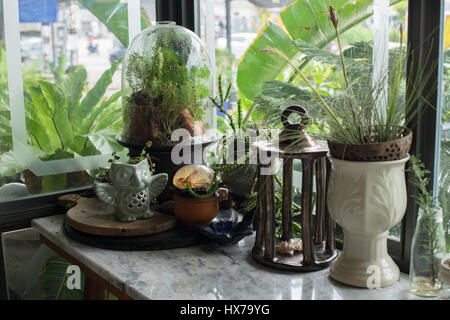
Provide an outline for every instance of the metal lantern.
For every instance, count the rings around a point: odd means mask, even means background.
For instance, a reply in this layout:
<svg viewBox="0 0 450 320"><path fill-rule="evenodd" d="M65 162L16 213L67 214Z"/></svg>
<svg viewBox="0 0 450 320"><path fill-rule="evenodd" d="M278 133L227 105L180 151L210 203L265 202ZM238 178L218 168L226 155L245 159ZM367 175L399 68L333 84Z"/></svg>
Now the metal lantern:
<svg viewBox="0 0 450 320"><path fill-rule="evenodd" d="M265 175L261 174L261 170L265 165L260 163L258 173L258 188L257 227L256 238L252 253L253 257L259 262L267 266L281 269L299 271L312 271L326 268L337 256L334 238L334 224L328 212L326 204L326 193L330 170L331 166L326 157L328 150L326 141L316 141L309 136L305 129L308 122L308 116L305 108L298 105L293 105L285 109L281 117L284 128L280 135L277 146L274 142L267 141L255 143L261 151L278 153L283 162L282 201L282 234L281 239L276 239L275 231L274 174ZM293 159L301 160L302 168L301 207L302 211L300 220L302 239L292 239L292 201ZM294 112L301 117L300 123L293 123L289 118ZM313 179L315 179L316 189L315 201L313 201ZM315 203L315 215L313 215L313 207Z"/></svg>

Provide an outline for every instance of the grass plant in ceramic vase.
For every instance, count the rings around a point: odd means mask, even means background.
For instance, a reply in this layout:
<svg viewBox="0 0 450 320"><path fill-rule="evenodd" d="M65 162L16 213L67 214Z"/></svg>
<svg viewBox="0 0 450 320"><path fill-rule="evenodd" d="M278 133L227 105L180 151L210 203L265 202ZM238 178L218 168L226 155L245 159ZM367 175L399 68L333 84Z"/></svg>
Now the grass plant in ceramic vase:
<svg viewBox="0 0 450 320"><path fill-rule="evenodd" d="M387 252L387 238L389 230L401 221L406 209L407 197L405 178L405 164L409 158L408 152L412 141L412 133L410 129L414 118L418 112L422 112L428 104L425 98L417 94L418 82L412 79L401 80L405 64L404 53L405 49L400 38L398 53L392 63L383 70L385 75L372 83L371 68L365 76L365 82L360 79L352 79L348 76L346 61L340 41L339 20L334 8L329 6L329 19L335 29L340 58L335 67L342 72L342 88L331 97L325 97L318 92L302 71L278 50L269 47L261 51L276 55L290 64L293 69L310 89L324 115L327 126L324 132L330 151L329 159L332 163L327 202L331 216L344 230L344 247L342 253L330 268L331 277L339 282L358 287L390 286L399 279L399 269ZM405 87L409 88L404 95ZM422 106L419 110L416 105Z"/></svg>

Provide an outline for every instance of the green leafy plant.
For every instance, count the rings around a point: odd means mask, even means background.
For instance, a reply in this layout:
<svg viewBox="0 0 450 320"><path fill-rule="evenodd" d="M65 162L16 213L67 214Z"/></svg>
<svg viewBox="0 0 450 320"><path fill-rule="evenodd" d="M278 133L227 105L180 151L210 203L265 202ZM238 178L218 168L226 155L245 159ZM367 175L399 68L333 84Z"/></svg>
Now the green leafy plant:
<svg viewBox="0 0 450 320"><path fill-rule="evenodd" d="M218 188L217 173L217 171L215 171L212 180L210 184L207 188L206 187L203 193L201 193L201 194L192 189L188 178L186 181L186 184L188 193L193 197L199 199L204 199L212 197L216 192Z"/></svg>
<svg viewBox="0 0 450 320"><path fill-rule="evenodd" d="M80 287L79 289L75 288L71 289L67 288L67 281L70 274L66 271L71 264L68 261L57 255L53 256L49 257L39 272L38 280L34 286L23 297L24 300L83 300L84 294L84 288L85 276L83 272L81 272ZM109 292L109 300L117 300L117 298Z"/></svg>
<svg viewBox="0 0 450 320"><path fill-rule="evenodd" d="M233 134L231 137L224 135L217 147L217 154L221 154L223 162L223 164L218 164L214 165L214 169L219 172L231 174L237 170L245 169L248 165L248 151L247 149L243 156L245 159L241 165L242 159L236 159L232 164L225 164L227 156L227 150L229 147L233 147L239 137L243 135L244 141L248 143L248 136L245 134L246 128L245 124L248 117L244 118L241 100L239 98L237 105L237 116L234 115L225 110L225 104L228 99L232 85L230 82L224 91L222 80L222 76L219 74L218 81L218 87L219 95L216 97L210 97L210 99L216 108L225 115L229 126L232 130ZM229 142L233 143L230 146Z"/></svg>
<svg viewBox="0 0 450 320"><path fill-rule="evenodd" d="M200 103L202 99L208 96L208 88L198 79L208 79L210 72L206 67L194 68L187 68L187 59L189 55L190 38L175 38L171 31L167 31L167 34L161 36L148 56L144 56L134 52L129 59L125 76L126 81L130 88L131 94L124 98L124 104L131 110L136 106L145 106L154 110L159 133L154 142L159 145L172 145L171 136L172 131L180 127L182 110L188 109L194 120L201 120L204 114L204 110ZM130 110L129 118L135 116Z"/></svg>
<svg viewBox="0 0 450 320"><path fill-rule="evenodd" d="M82 94L87 83L87 73L83 66L75 66L64 80L55 84L41 80L28 88L29 95L25 95L26 120L28 135L28 144L42 160L53 160L108 153L124 149L115 140L115 136L121 126L121 111L119 102L120 92L115 93L109 98L104 98L107 88L111 84L113 75L117 69L117 63L113 63L110 69L106 70L91 90L84 95ZM6 176L19 172L24 169L20 159L15 159L13 152L6 152L0 160L1 175ZM5 110L3 118L9 124L9 110Z"/></svg>
<svg viewBox="0 0 450 320"><path fill-rule="evenodd" d="M80 284L80 288L67 289L67 281L70 274L66 271L71 264L69 262L57 255L51 255L40 268L37 275L37 280L27 291L22 297L23 300L83 300L84 280L84 273L80 274L81 278Z"/></svg>
<svg viewBox="0 0 450 320"><path fill-rule="evenodd" d="M403 85L402 78L404 66L404 50L401 39L397 57L389 70L388 74L372 86L370 82L362 84L360 79L355 80L349 77L346 61L339 39L339 19L334 8L330 5L329 10L330 20L338 40L339 54L339 64L344 84L343 89L335 93L331 99L325 99L299 68L291 62L289 58L277 49L269 48L262 49L261 52L276 56L290 65L311 91L318 104L323 111L326 118L327 127L324 135L329 140L344 144L363 144L390 141L401 137L410 126L418 110L414 105L419 100L423 105L427 105L426 99L415 92L419 85L418 80L406 79L412 89L406 93L404 102L399 96ZM387 104L383 113L384 106L379 107L384 98L383 91L387 84ZM333 54L322 53L332 58ZM356 82L356 86L352 84Z"/></svg>
<svg viewBox="0 0 450 320"><path fill-rule="evenodd" d="M408 171L413 173L413 177L409 182L418 189L418 193L414 196L418 205L422 212L419 216L414 237L418 237L416 244L422 248L414 248L423 255L411 258L415 267L413 271L415 275L419 275L423 274L429 276L429 285L433 288L437 280L439 260L437 256L442 245L445 249L445 238L440 239L440 234L443 234L443 230L439 230L442 226L438 221L443 218L438 216L435 213L440 212L438 198L433 198L432 193L427 189L431 180L429 176L431 172L425 168L425 165L415 156L411 156Z"/></svg>
<svg viewBox="0 0 450 320"><path fill-rule="evenodd" d="M253 192L244 200L238 204L238 210L241 212L247 213L251 211L256 208L257 204L257 197L258 193L257 192Z"/></svg>
<svg viewBox="0 0 450 320"><path fill-rule="evenodd" d="M275 202L275 234L278 239L282 239L282 199L279 192L274 192ZM292 218L300 216L302 211L301 206L297 204L295 200L301 193L298 188L294 188L293 198L292 205ZM302 238L302 229L300 224L293 219L291 225L292 234L293 238ZM282 187L282 183L276 174L274 175L277 189L281 191Z"/></svg>
<svg viewBox="0 0 450 320"><path fill-rule="evenodd" d="M246 193L244 199L238 203L238 207L246 212L251 211L254 207L254 198L253 191L256 181L256 165L249 163L250 155L253 150L249 147L249 137L246 133L247 127L252 127L246 124L249 116L244 117L244 113L241 99L238 100L236 114L232 114L224 108L226 101L228 100L232 85L230 82L224 91L222 81L222 75L218 76L218 96L210 99L215 107L225 115L229 126L233 130L231 135L224 134L217 146L216 154L222 159L217 159L217 163L213 164L212 166L216 172L220 173L222 180L231 192ZM233 150L234 156L232 163L227 159ZM237 176L244 178L238 182L235 181ZM244 150L238 150L243 141ZM241 190L236 184L240 184L245 187Z"/></svg>
<svg viewBox="0 0 450 320"><path fill-rule="evenodd" d="M149 154L148 149L152 146L152 142L148 141L145 146L142 150L140 156L134 157L129 157L128 162L130 164L137 164L144 160L147 160L148 166L152 175L155 171L155 163L151 159L150 152ZM99 167L94 175L97 181L105 183L111 183L110 172L110 168ZM111 164L121 159L116 151L111 153L111 157L107 162Z"/></svg>
<svg viewBox="0 0 450 320"><path fill-rule="evenodd" d="M225 109L225 104L229 97L230 92L232 84L231 81L229 84L226 90L225 96L223 93L222 82L222 77L223 76L219 75L218 80L219 96L214 98L210 96L210 100L213 102L214 106L218 108L220 112L224 113L228 120L228 122L234 133L236 132L236 129L234 124L234 120L231 114L228 113Z"/></svg>
<svg viewBox="0 0 450 320"><path fill-rule="evenodd" d="M261 30L244 55L239 64L237 76L237 85L240 91L249 99L255 99L260 93L263 82L277 80L292 63L302 70L305 61L298 62L299 58L303 53L302 49L298 46L298 42L306 43L315 48L322 49L336 39L335 30L328 20L328 6L332 5L338 13L341 19L340 32L344 33L368 18L372 16L373 0L359 1L349 1L331 0L327 1L298 0L279 12L283 27L269 21ZM276 49L287 58L289 62L276 56L266 55L260 51L266 48ZM399 4L401 0L390 1L390 5Z"/></svg>
<svg viewBox="0 0 450 320"><path fill-rule="evenodd" d="M235 119L232 114L231 114L225 110L225 104L229 97L232 85L231 81L228 85L224 95L222 84L222 75L219 75L218 80L218 84L219 96L215 97L209 97L215 107L227 117L228 123L232 130L235 135L241 131L245 131L245 127L244 125L246 121L243 116L243 112L241 100L239 99L237 103L237 118Z"/></svg>
<svg viewBox="0 0 450 320"><path fill-rule="evenodd" d="M263 121L277 127L281 126L280 117L285 108L290 105L299 104L307 108L311 122L308 128L309 132L324 132L326 115L322 108L317 108L317 100L310 89L297 74L294 70L288 80L284 81L278 80L266 81L261 88L261 92L254 100L252 117ZM338 55L302 42L297 42L304 56L300 63L303 74L325 101L333 101L335 93L340 91L344 81L340 73L340 59ZM347 66L347 72L349 77L354 80L350 83L353 91L357 92L363 88L362 84L371 86L373 51L371 42L356 42L343 51L344 59ZM389 61L393 61L398 54L395 49L391 49Z"/></svg>
<svg viewBox="0 0 450 320"><path fill-rule="evenodd" d="M63 81L64 76L66 73L66 67L67 59L65 54L59 56L58 60L56 62L52 62L46 61L45 64L46 66L50 71L53 75L54 81L56 83L62 81Z"/></svg>
<svg viewBox="0 0 450 320"><path fill-rule="evenodd" d="M44 294L43 299L48 300L80 300L83 298L84 280L84 275L82 275L81 283L82 287L79 289L68 289L66 283L69 275L66 271L71 264L64 259L58 256L55 256L48 259L41 271L39 278L39 283Z"/></svg>
<svg viewBox="0 0 450 320"><path fill-rule="evenodd" d="M148 166L150 170L151 173L154 173L155 169L155 165L151 159L150 153L148 151L149 147L150 149L152 145L152 142L151 141L147 141L145 146L138 157L130 157L128 162L131 164L136 164L144 160L147 160Z"/></svg>
<svg viewBox="0 0 450 320"><path fill-rule="evenodd" d="M406 170L413 173L413 177L410 182L413 185L417 188L419 192L414 196L418 205L424 212L428 212L432 208L435 206L436 202L431 193L427 188L431 180L430 176L430 171L425 168L425 166L416 156L412 155L410 158L410 167Z"/></svg>

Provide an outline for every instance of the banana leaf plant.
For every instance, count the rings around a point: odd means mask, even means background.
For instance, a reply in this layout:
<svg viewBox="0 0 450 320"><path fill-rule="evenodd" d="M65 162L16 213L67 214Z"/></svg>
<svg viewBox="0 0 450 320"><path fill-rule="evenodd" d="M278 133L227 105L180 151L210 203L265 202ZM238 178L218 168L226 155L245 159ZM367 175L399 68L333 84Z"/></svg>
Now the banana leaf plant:
<svg viewBox="0 0 450 320"><path fill-rule="evenodd" d="M260 94L253 99L253 104L250 109L252 119L269 123L275 127L281 127L280 116L286 107L293 104L300 104L307 108L311 122L307 129L313 135L326 131L326 115L321 108L317 108L317 101L312 92L304 82L300 81L299 76L293 72L294 76L288 81L273 80L262 83ZM302 68L302 72L314 85L316 90L327 103L335 103L337 95L342 90L344 80L341 73L340 55L310 45L297 39L296 44L302 48L303 60L310 62ZM356 42L346 48L343 53L347 74L352 80L349 84L353 92L362 95L368 92L367 88L371 86L373 67L373 47L371 42ZM389 49L389 70L393 69L400 51L396 47ZM400 87L399 103L405 104L405 82ZM401 54L405 55L407 50L403 49Z"/></svg>
<svg viewBox="0 0 450 320"><path fill-rule="evenodd" d="M100 1L90 0L79 0L80 4L90 11L94 15L112 32L123 45L126 49L129 43L128 26L128 8L127 3L119 0L104 0ZM141 9L141 29L143 30L150 26L151 24L150 20L145 11Z"/></svg>
<svg viewBox="0 0 450 320"><path fill-rule="evenodd" d="M24 300L83 300L84 280L84 274L81 273L80 289L74 288L69 290L66 284L68 279L69 274L67 272L67 268L71 265L68 261L56 255L49 258L43 266L39 273L38 281L35 284L23 297Z"/></svg>
<svg viewBox="0 0 450 320"><path fill-rule="evenodd" d="M80 288L76 288L70 289L66 286L69 279L69 273L67 273L67 268L72 265L66 260L56 255L49 258L40 270L38 280L34 285L22 298L24 300L83 300L84 294L85 274L81 271ZM109 293L109 300L118 300L113 294Z"/></svg>
<svg viewBox="0 0 450 320"><path fill-rule="evenodd" d="M240 61L237 74L237 85L242 94L250 99L254 99L260 94L263 83L267 81L273 81L289 67L289 63L273 55L264 54L261 50L269 48L276 49L296 65L306 43L309 47L323 48L336 38L336 33L328 19L328 7L332 4L340 18L340 30L341 34L355 26L372 15L373 0L356 1L344 0L297 0L280 12L282 26L269 22L263 27ZM394 5L402 0L391 0L389 5Z"/></svg>
<svg viewBox="0 0 450 320"><path fill-rule="evenodd" d="M42 160L52 160L99 154L109 154L124 149L113 139L121 126L121 107L119 102L120 92L115 93L108 98L105 97L106 90L112 82L112 78L118 67L118 63L113 63L110 69L106 70L94 86L83 96L83 92L87 84L87 72L83 66L75 66L63 81L54 84L40 79L34 86L30 86L25 97L26 124L28 133L28 144ZM25 169L20 160L15 158L13 152L5 152L0 159L0 176L7 176L20 172ZM10 114L6 107L0 111L0 122L4 130L10 131Z"/></svg>

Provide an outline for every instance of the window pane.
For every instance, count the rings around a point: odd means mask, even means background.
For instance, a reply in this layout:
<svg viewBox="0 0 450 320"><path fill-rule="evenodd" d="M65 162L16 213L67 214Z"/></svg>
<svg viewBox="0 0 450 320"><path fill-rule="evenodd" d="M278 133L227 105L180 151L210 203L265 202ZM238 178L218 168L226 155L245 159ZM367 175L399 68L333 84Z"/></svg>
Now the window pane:
<svg viewBox="0 0 450 320"><path fill-rule="evenodd" d="M201 0L201 35L203 39L207 38L206 33L208 28L206 19L206 15L209 14L209 10L213 11L214 19L213 29L214 37L214 41L213 45L215 49L216 73L221 74L227 82L235 80L238 62L257 35L259 30L269 21L279 21L279 13L282 8L280 3L278 7L268 8L257 5L266 3L263 1L251 1L235 0L231 1L215 0ZM229 21L229 27L227 27L227 21ZM281 1L286 3L291 1Z"/></svg>
<svg viewBox="0 0 450 320"><path fill-rule="evenodd" d="M121 130L121 62L128 44L128 32L126 2L95 1L19 0L20 44L23 79L23 107L16 101L11 107L8 102L5 68L2 67L1 84L2 99L1 103L2 117L0 173L2 184L12 181L22 184L7 188L14 188L5 200L0 192L0 202L27 195L64 190L90 185L93 180L93 169L106 162L114 151L126 156L127 151L115 141L115 137ZM16 128L14 150L9 134L11 127ZM8 120L10 107L17 111L14 119ZM143 28L151 22L142 14ZM152 7L145 1L146 15ZM19 126L25 117L26 128ZM4 50L0 55L4 63ZM114 12L106 17L105 12Z"/></svg>
<svg viewBox="0 0 450 320"><path fill-rule="evenodd" d="M441 139L440 146L440 167L438 181L438 198L443 210L444 220L444 228L447 240L447 249L450 253L450 168L450 31L450 0L445 0L445 6L444 29L443 54L443 59L442 82L441 118L440 135Z"/></svg>

